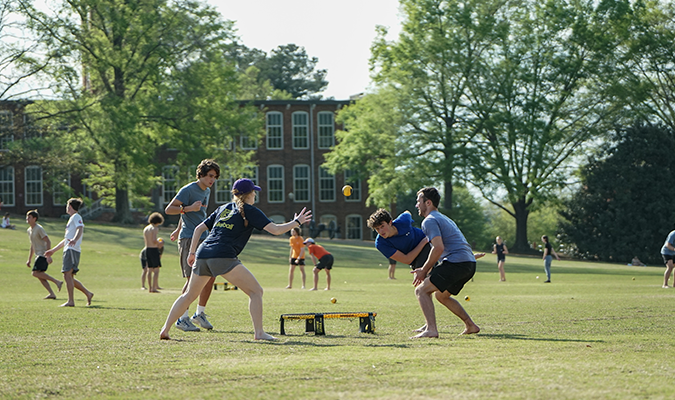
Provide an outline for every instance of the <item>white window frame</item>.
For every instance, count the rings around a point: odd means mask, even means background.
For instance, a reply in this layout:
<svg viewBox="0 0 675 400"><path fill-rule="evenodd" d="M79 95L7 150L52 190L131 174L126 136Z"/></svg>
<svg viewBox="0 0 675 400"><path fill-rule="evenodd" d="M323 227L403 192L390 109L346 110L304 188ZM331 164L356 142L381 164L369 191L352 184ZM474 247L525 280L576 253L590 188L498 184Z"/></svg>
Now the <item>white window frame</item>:
<svg viewBox="0 0 675 400"><path fill-rule="evenodd" d="M256 150L258 149L258 145L257 140L253 140L248 137L250 136L241 135L240 138L240 148L243 150Z"/></svg>
<svg viewBox="0 0 675 400"><path fill-rule="evenodd" d="M267 167L267 199L269 203L283 203L285 200L285 190L284 169L283 165L276 164L272 164ZM272 169L280 171L281 175L280 177L272 177ZM281 188L276 188L277 184L280 184ZM280 198L276 196L280 194Z"/></svg>
<svg viewBox="0 0 675 400"><path fill-rule="evenodd" d="M0 167L0 196L2 199L4 206L11 207L15 206L15 170L13 166L6 166L4 167ZM10 179L3 179L8 178Z"/></svg>
<svg viewBox="0 0 675 400"><path fill-rule="evenodd" d="M52 199L53 205L66 205L70 194L65 192L59 182L63 177L66 182L62 182L69 186L67 187L72 189L71 182L71 174L64 175L58 175L55 179L53 183L52 195ZM58 202L59 196L63 196L62 197L63 202Z"/></svg>
<svg viewBox="0 0 675 400"><path fill-rule="evenodd" d="M297 111L292 113L292 145L293 149L309 149L309 114L304 111ZM297 121L297 118L301 118L303 116L305 120L303 124L300 124L301 121ZM304 144L300 142L304 142Z"/></svg>
<svg viewBox="0 0 675 400"><path fill-rule="evenodd" d="M311 201L311 169L309 165L303 164L297 164L293 166L293 184L294 202L298 203L307 202ZM307 176L299 176L300 171ZM305 194L306 192L306 196L299 196L299 194ZM301 186L305 186L304 188Z"/></svg>
<svg viewBox="0 0 675 400"><path fill-rule="evenodd" d="M329 111L318 112L317 117L318 126L317 133L317 143L319 149L329 149L335 145L335 134L334 113ZM330 116L330 123L326 123L325 121L322 121L322 117L326 116Z"/></svg>
<svg viewBox="0 0 675 400"><path fill-rule="evenodd" d="M335 176L331 174L325 169L320 166L318 168L319 194L319 202L336 202L336 183ZM330 185L331 189L324 188L324 185ZM329 192L331 194L328 196Z"/></svg>
<svg viewBox="0 0 675 400"><path fill-rule="evenodd" d="M283 113L275 111L271 111L266 113L266 146L268 150L283 150L284 145L283 128ZM278 117L278 124L270 122L271 117ZM274 147L272 141L275 141L278 140L280 145Z"/></svg>
<svg viewBox="0 0 675 400"><path fill-rule="evenodd" d="M43 172L41 166L27 166L24 170L24 182L25 204L27 206L42 206L44 202L44 197ZM29 170L34 170L39 171L39 180L29 179ZM36 188L32 188L30 187L36 185ZM29 192L29 188L31 189Z"/></svg>
<svg viewBox="0 0 675 400"><path fill-rule="evenodd" d="M162 168L162 194L161 199L163 206L165 206L170 203L178 192L180 188L180 182L178 178L180 173L179 167L171 165L167 165Z"/></svg>
<svg viewBox="0 0 675 400"><path fill-rule="evenodd" d="M345 239L349 239L362 240L363 238L363 217L358 214L350 214L345 217ZM359 224L358 233L357 238L352 235L356 232L356 228L350 226L351 219L357 219Z"/></svg>
<svg viewBox="0 0 675 400"><path fill-rule="evenodd" d="M8 143L14 142L14 133L13 129L14 125L14 116L11 110L0 110L0 151L8 151L9 149Z"/></svg>
<svg viewBox="0 0 675 400"><path fill-rule="evenodd" d="M215 196L215 200L216 204L220 205L228 203L232 201L231 189L234 182L231 174L228 167L221 168L220 178L218 178L214 184Z"/></svg>
<svg viewBox="0 0 675 400"><path fill-rule="evenodd" d="M349 202L357 202L361 201L361 180L356 180L352 178L354 174L349 170L345 170L344 175L344 180L346 185L350 185L352 188L352 194L344 199Z"/></svg>

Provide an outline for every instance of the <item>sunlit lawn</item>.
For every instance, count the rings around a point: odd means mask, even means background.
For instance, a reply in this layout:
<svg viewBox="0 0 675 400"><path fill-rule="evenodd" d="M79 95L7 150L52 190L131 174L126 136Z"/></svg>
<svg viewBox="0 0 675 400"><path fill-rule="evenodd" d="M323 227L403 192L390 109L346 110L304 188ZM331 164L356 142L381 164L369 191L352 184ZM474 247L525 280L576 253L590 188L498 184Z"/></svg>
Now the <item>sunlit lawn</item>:
<svg viewBox="0 0 675 400"><path fill-rule="evenodd" d="M458 337L463 327L459 319L437 305L440 339L411 340L412 330L424 324L406 267L399 264L396 281L387 280L386 261L368 242L320 241L335 257L332 292L299 290L299 272L292 290L287 290L287 239L255 235L240 257L265 288L264 321L267 332L279 336L279 317L282 313L376 311L376 334L358 333L358 320L326 320L326 337L305 334L303 321L286 321L286 333L278 342L255 342L247 309L247 297L240 291L215 291L206 310L215 329L191 334L173 329L173 341L159 341L158 332L183 283L174 244L167 246L159 285L165 288L159 295L141 291L138 254L142 246L141 227L128 228L90 223L86 225L79 279L95 294L92 307L86 307L84 295L76 291L76 308L58 308L65 299L65 287L56 300L41 300L47 293L25 265L29 244L24 225L15 231L0 230L0 395L4 398L222 398L319 399L498 398L579 399L674 398L675 289L661 290L663 268L658 266L644 268L573 261L553 262L553 284L545 284L541 259L506 256L507 282L499 283L494 256L489 255L478 262L478 273L459 296L466 309L483 330L478 336ZM61 239L66 220L40 221L55 243ZM61 280L59 257L47 272ZM319 288L325 287L325 274L320 274ZM159 235L168 238L169 229L164 227ZM308 267L308 288L313 275Z"/></svg>

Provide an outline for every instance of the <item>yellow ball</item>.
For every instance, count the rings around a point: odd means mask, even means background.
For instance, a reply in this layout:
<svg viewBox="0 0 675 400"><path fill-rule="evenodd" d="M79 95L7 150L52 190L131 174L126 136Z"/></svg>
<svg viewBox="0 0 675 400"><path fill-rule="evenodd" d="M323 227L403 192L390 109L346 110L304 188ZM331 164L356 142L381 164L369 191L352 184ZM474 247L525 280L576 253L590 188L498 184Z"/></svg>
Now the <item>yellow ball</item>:
<svg viewBox="0 0 675 400"><path fill-rule="evenodd" d="M352 193L353 188L349 185L345 185L344 187L343 185L342 191L345 196L350 196Z"/></svg>
<svg viewBox="0 0 675 400"><path fill-rule="evenodd" d="M333 297L330 301L332 302L330 303L336 303L337 301L337 299Z"/></svg>
<svg viewBox="0 0 675 400"><path fill-rule="evenodd" d="M467 301L470 301L470 297L469 296L465 296L465 298L463 298Z"/></svg>

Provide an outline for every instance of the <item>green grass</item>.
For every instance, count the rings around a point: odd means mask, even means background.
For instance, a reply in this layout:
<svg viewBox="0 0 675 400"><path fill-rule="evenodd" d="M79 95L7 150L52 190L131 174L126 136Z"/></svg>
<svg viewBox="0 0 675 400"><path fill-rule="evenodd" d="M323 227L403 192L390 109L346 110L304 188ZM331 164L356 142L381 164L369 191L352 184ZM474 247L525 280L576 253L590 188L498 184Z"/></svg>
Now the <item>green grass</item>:
<svg viewBox="0 0 675 400"><path fill-rule="evenodd" d="M287 239L254 236L240 258L264 286L264 322L267 332L278 335L280 313L344 311L377 311L376 335L358 333L358 320L326 320L326 337L304 334L304 321L286 321L287 334L277 342L254 342L246 296L240 291L214 291L206 311L216 329L192 334L172 329L173 342L160 341L157 335L182 285L175 244L167 246L159 279L164 291L154 295L140 290L138 254L142 246L141 227L130 228L87 223L79 278L95 295L92 306L86 308L84 295L76 291L76 308L58 308L65 299L65 288L57 301L41 300L47 294L25 265L29 246L24 228L0 231L0 273L3 281L0 302L0 397L16 399L53 398L102 398L361 399L457 398L472 399L581 399L673 399L675 321L672 314L675 290L661 290L662 266L643 268L573 261L553 262L553 284L545 284L541 259L507 256L505 284L499 282L494 255L479 260L476 278L460 293L462 304L483 330L478 336L458 337L464 325L445 308L436 307L440 339L410 340L411 330L424 324L406 267L399 264L396 281L387 280L386 261L370 244L341 241L322 242L335 256L332 292L287 290ZM55 244L62 237L65 220L40 220ZM60 279L60 261L57 257L47 272ZM170 230L163 228L159 235L167 239ZM325 274L320 275L320 289L325 285Z"/></svg>

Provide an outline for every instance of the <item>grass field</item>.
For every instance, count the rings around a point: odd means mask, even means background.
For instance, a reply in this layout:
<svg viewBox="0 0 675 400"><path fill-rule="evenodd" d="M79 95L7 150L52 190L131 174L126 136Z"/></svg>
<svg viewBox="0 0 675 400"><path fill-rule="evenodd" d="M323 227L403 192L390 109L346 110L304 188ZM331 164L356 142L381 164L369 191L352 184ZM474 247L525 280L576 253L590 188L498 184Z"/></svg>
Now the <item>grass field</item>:
<svg viewBox="0 0 675 400"><path fill-rule="evenodd" d="M65 285L57 300L41 300L47 293L25 265L29 246L24 224L14 231L0 230L0 397L14 399L145 398L314 399L426 399L447 398L486 399L675 399L675 320L673 313L675 290L661 290L663 267L644 268L572 261L553 262L553 284L545 284L541 259L506 256L507 282L499 282L495 259L491 254L478 262L478 273L460 295L463 305L482 330L478 336L458 337L464 325L446 309L436 307L440 339L411 340L412 330L424 324L406 267L399 264L396 281L387 280L386 261L369 242L320 241L335 257L332 292L287 289L287 238L254 236L240 258L264 286L264 322L267 332L278 336L281 313L344 311L377 311L376 334L358 333L358 320L326 320L326 336L305 335L303 321L287 321L285 335L276 342L255 342L245 295L239 291L214 291L206 311L216 329L191 334L172 329L172 341L160 341L157 335L182 285L175 244L166 246L160 278L161 294L141 292L138 254L142 246L141 229L86 223L79 279L95 294L91 308L85 306L85 296L76 291L76 308L58 308L65 299ZM55 244L62 238L65 220L40 220ZM59 257L47 272L61 280ZM163 227L159 235L167 239L170 231ZM319 288L325 287L325 274L320 275Z"/></svg>

